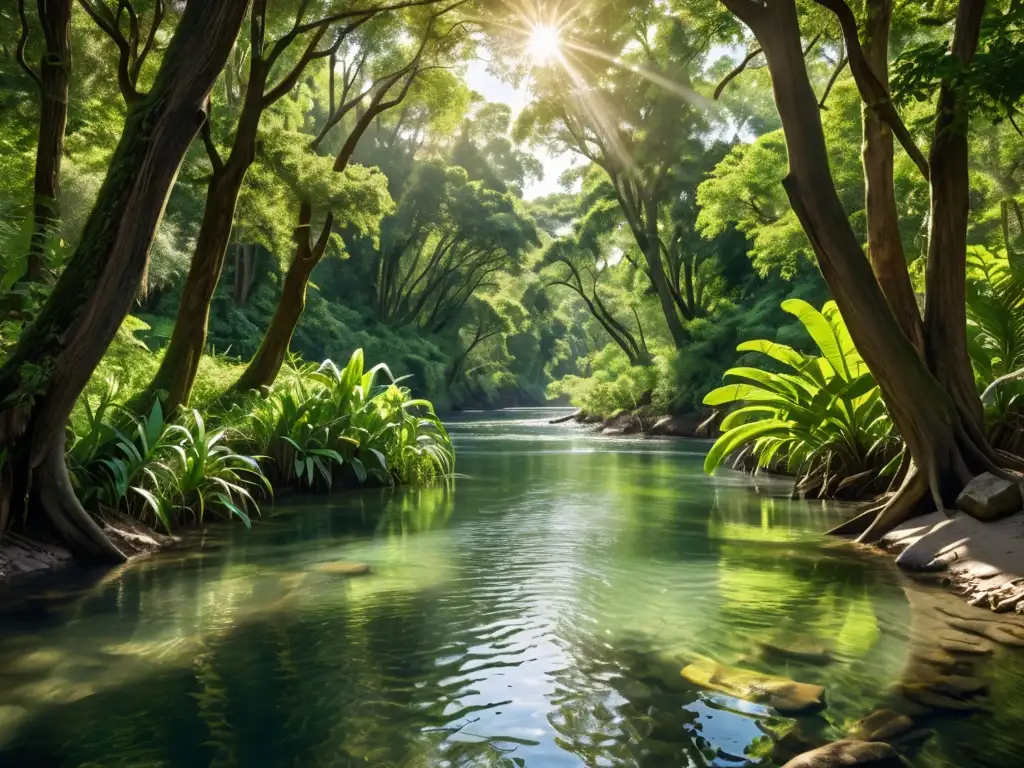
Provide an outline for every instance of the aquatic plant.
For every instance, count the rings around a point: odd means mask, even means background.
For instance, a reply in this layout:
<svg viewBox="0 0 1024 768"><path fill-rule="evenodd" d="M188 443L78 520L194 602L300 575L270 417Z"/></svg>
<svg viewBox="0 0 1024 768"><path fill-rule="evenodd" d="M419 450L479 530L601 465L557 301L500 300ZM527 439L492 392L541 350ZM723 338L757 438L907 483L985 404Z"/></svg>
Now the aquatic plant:
<svg viewBox="0 0 1024 768"><path fill-rule="evenodd" d="M854 346L835 302L827 302L820 312L803 300L789 299L781 307L801 321L819 351L818 356L804 354L789 346L764 339L744 342L736 349L763 355L780 371L750 366L733 367L723 375L729 382L704 396L706 406L733 408L720 425L722 433L705 458L705 471L712 472L735 453L737 465L749 457L757 468L783 471L796 476L795 491L825 497L847 493L854 495L878 489L882 479L894 474L899 464L902 449L875 381Z"/></svg>

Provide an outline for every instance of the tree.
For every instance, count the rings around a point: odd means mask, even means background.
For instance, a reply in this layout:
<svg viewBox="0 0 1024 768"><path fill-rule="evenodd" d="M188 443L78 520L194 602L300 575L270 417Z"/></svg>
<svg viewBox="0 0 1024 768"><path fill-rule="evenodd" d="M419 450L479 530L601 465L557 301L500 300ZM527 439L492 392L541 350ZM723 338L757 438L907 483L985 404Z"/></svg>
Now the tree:
<svg viewBox="0 0 1024 768"><path fill-rule="evenodd" d="M354 118L334 159L332 168L335 173L344 174L352 162L361 139L383 114L402 104L410 94L414 85L423 74L441 65L430 63L434 57L444 59L460 43L460 37L451 33L462 28L458 21L445 30L438 29L439 19L463 3L456 2L435 11L429 11L425 20L413 19L411 23L414 29L420 21L422 25L418 43L404 65L370 81L364 92L345 101L344 96L334 111L328 115L329 128L314 140L312 148L317 148L333 127L343 123L343 118L353 112ZM320 262L326 250L318 245L328 241L335 217L334 212L328 209L324 216L324 225L315 242L303 241L302 236L284 284L289 290L282 293L278 308L258 352L231 390L242 391L270 386L276 377L303 308L307 285L313 270ZM312 210L312 201L300 197L297 232L308 232L309 218L305 212ZM344 88L351 89L371 72L364 60L352 71L351 80L346 79ZM351 219L358 215L358 209L344 211L343 220ZM363 105L364 97L370 100ZM330 95L333 103L333 89Z"/></svg>
<svg viewBox="0 0 1024 768"><path fill-rule="evenodd" d="M277 307L256 353L232 389L242 392L268 386L276 379L287 353L293 333L305 307L307 286L312 272L332 246L332 237L336 223L335 210L342 211L338 225L354 235L373 236L377 232L381 218L391 210L392 202L388 194L386 179L376 170L350 164L343 173L333 171L333 160L303 150L303 136L282 131L268 138L284 187L278 193L298 202L300 211L294 234L295 250L284 279ZM323 217L317 234L313 237L314 210Z"/></svg>
<svg viewBox="0 0 1024 768"><path fill-rule="evenodd" d="M500 192L510 191L521 197L526 183L531 179L541 179L543 174L540 162L531 155L515 146L509 136L512 123L511 109L507 104L488 102L476 104L463 122L459 135L451 154L452 164L465 168L471 181L482 181L490 188Z"/></svg>
<svg viewBox="0 0 1024 768"><path fill-rule="evenodd" d="M25 0L19 0L18 7L22 29L16 52L18 62L36 85L39 93L40 113L33 188L32 231L26 264L25 279L36 282L41 279L47 241L59 218L60 175L68 108L68 88L71 66L71 45L70 36L72 0L38 0L37 9L38 19L43 32L44 44L38 67L31 66L26 59L25 52L29 37L29 24L26 15Z"/></svg>
<svg viewBox="0 0 1024 768"><path fill-rule="evenodd" d="M511 195L487 188L482 181L470 182L464 169L429 161L417 169L396 213L382 228L380 246L375 251L377 316L383 322L395 325L418 323L426 331L438 333L448 327L472 295L488 284L499 271L517 269L525 251L539 244L534 226Z"/></svg>
<svg viewBox="0 0 1024 768"><path fill-rule="evenodd" d="M210 89L226 61L248 5L247 0L225 0L215 3L187 4L151 89L133 101L105 180L84 229L82 239L35 322L24 331L15 349L0 368L0 455L3 461L0 488L0 531L13 514L29 523L38 520L37 507L75 554L103 559L124 559L75 497L64 460L65 426L73 406L137 295L151 244L183 156L206 117L204 109Z"/></svg>
<svg viewBox="0 0 1024 768"><path fill-rule="evenodd" d="M661 225L663 210L670 197L667 183L673 166L708 131L704 113L698 107L690 76L704 53L702 44L684 26L655 4L638 9L616 2L590 14L579 14L579 21L563 33L570 42L563 45L556 63L536 76L536 100L524 110L517 127L517 137L529 136L555 150L569 149L602 169L644 259L646 272L657 297L674 345L680 349L688 341L684 323L693 316L681 293L673 290Z"/></svg>
<svg viewBox="0 0 1024 768"><path fill-rule="evenodd" d="M353 8L346 2L328 2L312 20L308 2L299 2L294 13L268 12L268 0L254 0L247 43L248 72L244 74L229 68L232 78L230 85L225 81L225 101L238 100L240 107L228 153L222 158L210 120L203 126L202 137L212 170L207 186L206 203L190 269L184 285L173 332L160 367L151 384L136 406L144 412L157 393L164 393L164 409L169 412L187 404L206 342L210 305L223 268L230 240L237 201L246 175L255 158L260 124L264 113L294 88L312 62L329 58L333 61L339 49L377 16L438 0L412 0L393 4Z"/></svg>
<svg viewBox="0 0 1024 768"><path fill-rule="evenodd" d="M896 494L842 528L870 541L927 507L928 495L938 508L948 507L977 470L999 471L1008 459L995 453L982 432L981 409L967 353L964 291L968 204L968 127L972 104L971 89L985 89L982 83L972 79L972 63L979 44L986 0L960 0L948 53L955 66L934 70L937 93L932 148L926 161L896 111L884 83L873 70L859 40L856 18L843 0L816 0L835 14L842 28L852 74L864 101L874 109L929 180L931 196L923 357L905 330L906 316L891 283L885 293L850 224L831 174L817 98L808 77L796 0L779 0L766 6L746 0L722 0L724 5L751 29L766 57L789 156L789 169L783 183L793 209L810 241L823 274L861 354L881 388L892 417L904 439L913 462ZM869 218L883 219L893 215L887 192L868 212ZM877 237L892 238L899 229L874 221L867 226ZM896 244L886 241L886 267L906 273L906 265L893 263ZM891 183L886 172L867 174L881 184Z"/></svg>
<svg viewBox="0 0 1024 768"><path fill-rule="evenodd" d="M547 247L540 265L543 269L542 276L548 276L547 286L561 286L570 290L581 300L589 313L623 352L632 366L649 366L654 360L648 348L641 320L635 306L630 307L637 331L630 330L626 322L620 321L602 298L600 290L602 277L624 263L622 249L615 245L613 235L621 223L621 213L617 202L599 199L573 226L573 232L553 240Z"/></svg>

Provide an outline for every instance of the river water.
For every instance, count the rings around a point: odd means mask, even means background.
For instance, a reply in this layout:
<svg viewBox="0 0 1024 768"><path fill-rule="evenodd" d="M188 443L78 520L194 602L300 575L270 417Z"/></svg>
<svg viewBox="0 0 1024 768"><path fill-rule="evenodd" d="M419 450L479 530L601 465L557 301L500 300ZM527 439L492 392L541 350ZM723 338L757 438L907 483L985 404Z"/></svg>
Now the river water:
<svg viewBox="0 0 1024 768"><path fill-rule="evenodd" d="M784 489L727 472L711 479L701 472L704 441L609 438L545 422L560 411L513 411L465 416L451 424L461 475L447 486L349 493L268 508L252 532L231 524L206 530L191 546L105 573L82 572L18 597L0 619L0 766L383 766L772 766L765 732L790 723L767 708L699 689L680 676L683 665L701 657L826 686L827 709L802 724L833 739L876 706L907 664L908 587L889 561L819 535L843 516L841 509L785 499ZM916 766L1015 766L1024 720L1003 706L999 716L949 717L915 760ZM999 662L1000 695L1024 700L1023 664L1014 654ZM764 654L764 646L828 652L827 665ZM349 563L370 565L369 575L344 575Z"/></svg>

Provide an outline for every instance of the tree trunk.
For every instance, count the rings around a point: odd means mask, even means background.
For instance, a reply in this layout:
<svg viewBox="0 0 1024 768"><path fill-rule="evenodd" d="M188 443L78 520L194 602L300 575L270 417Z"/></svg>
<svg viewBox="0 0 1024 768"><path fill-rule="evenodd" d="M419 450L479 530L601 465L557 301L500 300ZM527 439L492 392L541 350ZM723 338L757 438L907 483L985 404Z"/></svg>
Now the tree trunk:
<svg viewBox="0 0 1024 768"><path fill-rule="evenodd" d="M649 198L644 201L644 212L646 241L644 251L650 279L659 299L668 327L669 332L676 349L682 349L688 341L688 336L680 318L664 268L658 231L657 216L657 201Z"/></svg>
<svg viewBox="0 0 1024 768"><path fill-rule="evenodd" d="M908 272L900 234L894 183L894 143L892 131L873 106L863 103L862 110L863 145L862 157L866 193L865 204L867 223L868 257L877 280L903 332L919 351L924 352L924 342L922 320ZM888 89L888 49L892 12L892 0L867 0L863 39L863 51L869 67L881 83Z"/></svg>
<svg viewBox="0 0 1024 768"><path fill-rule="evenodd" d="M929 160L931 199L924 327L926 354L929 366L949 392L973 436L982 434L983 412L968 353L966 335L966 237L969 208L968 140L968 111L958 104L958 94L954 83L944 81L940 88L932 147ZM978 44L985 0L960 0L951 51L959 63L958 71L968 67Z"/></svg>
<svg viewBox="0 0 1024 768"><path fill-rule="evenodd" d="M244 103L230 154L223 166L213 157L214 171L208 186L203 218L189 272L184 284L172 335L159 368L148 388L134 403L134 409L147 414L156 396L162 396L164 413L171 414L188 403L206 343L211 302L222 273L230 240L236 204L247 172L255 158L258 129L264 105L263 94L268 72L264 64L255 60L251 67Z"/></svg>
<svg viewBox="0 0 1024 768"><path fill-rule="evenodd" d="M59 186L68 108L68 86L71 68L70 28L72 0L38 0L38 14L45 38L45 50L39 69L40 119L34 178L33 225L27 261L26 279L35 282L41 280L47 242L59 217Z"/></svg>
<svg viewBox="0 0 1024 768"><path fill-rule="evenodd" d="M246 392L271 386L279 373L287 354L292 336L305 307L307 287L312 272L322 258L327 246L333 224L333 216L329 213L316 243L311 243L309 237L312 208L308 201L304 201L300 206L299 224L295 231L296 245L295 255L286 275L276 310L258 350L237 382L231 389L236 392Z"/></svg>
<svg viewBox="0 0 1024 768"><path fill-rule="evenodd" d="M63 461L64 432L70 412L137 295L151 245L184 155L205 118L203 109L215 79L223 67L245 13L248 0L222 0L216 3L187 3L151 91L130 106L123 131L79 245L35 322L25 330L15 349L0 370L0 451L8 450L9 472L0 491L0 508L37 519L30 504L34 496L53 527L77 555L101 559L124 559L76 499Z"/></svg>
<svg viewBox="0 0 1024 768"><path fill-rule="evenodd" d="M236 246L235 255L235 280L233 297L236 305L243 308L247 303L255 278L256 252L257 244L241 244Z"/></svg>
<svg viewBox="0 0 1024 768"><path fill-rule="evenodd" d="M977 470L994 466L987 457L992 451L985 442L966 433L959 411L940 381L932 374L902 330L887 301L856 238L835 189L828 162L817 102L807 75L794 0L778 0L765 8L747 0L723 0L753 31L765 52L789 154L789 172L783 183L794 210L810 240L825 279L848 326L853 340L879 385L890 413L915 463L898 492L880 509L873 510L861 539L872 540L925 508L929 491L936 506L948 506Z"/></svg>

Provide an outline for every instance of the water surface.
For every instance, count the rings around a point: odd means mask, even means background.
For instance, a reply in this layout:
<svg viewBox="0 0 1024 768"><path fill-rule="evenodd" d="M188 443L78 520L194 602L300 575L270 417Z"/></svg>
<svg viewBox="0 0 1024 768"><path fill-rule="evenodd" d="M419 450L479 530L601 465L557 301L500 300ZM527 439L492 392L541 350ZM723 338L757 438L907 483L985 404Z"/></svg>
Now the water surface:
<svg viewBox="0 0 1024 768"><path fill-rule="evenodd" d="M0 765L7 766L597 766L768 766L766 731L786 723L770 710L696 688L678 674L686 663L702 657L826 686L828 709L803 724L832 737L875 708L887 687L898 680L907 658L907 587L889 562L819 535L843 516L841 510L785 498L780 489L728 472L711 479L700 471L707 442L597 437L577 427L549 426L550 410L469 414L451 424L461 475L450 484L421 490L371 491L276 505L252 531L223 525L202 533L195 545L103 574L84 573L28 595L0 619ZM998 741L976 720L954 719L917 759L920 766L1017 766L1012 729L1024 723L1003 711ZM826 666L762 657L762 644L826 649L835 660ZM1017 702L1024 691L1016 658L1000 686ZM340 563L368 563L371 575L352 577L330 572ZM993 744L991 749L964 753L963 739Z"/></svg>

